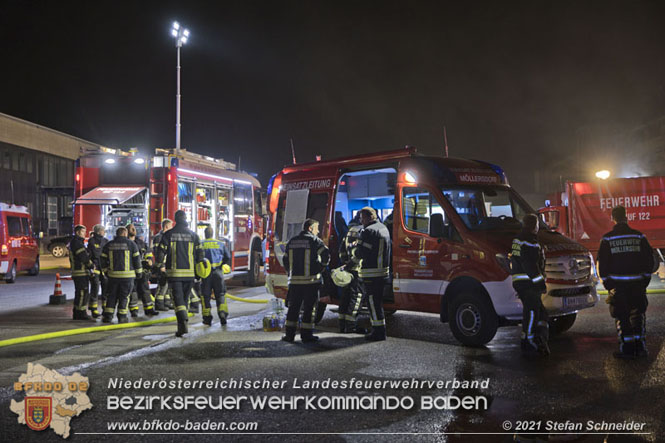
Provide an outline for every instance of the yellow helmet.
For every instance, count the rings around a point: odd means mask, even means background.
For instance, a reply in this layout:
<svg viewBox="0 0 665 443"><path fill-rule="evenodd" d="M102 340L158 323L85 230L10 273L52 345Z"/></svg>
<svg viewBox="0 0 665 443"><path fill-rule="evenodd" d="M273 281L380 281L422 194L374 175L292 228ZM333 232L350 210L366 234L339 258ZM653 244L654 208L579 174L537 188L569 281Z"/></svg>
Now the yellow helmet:
<svg viewBox="0 0 665 443"><path fill-rule="evenodd" d="M195 269L197 276L201 278L207 278L211 273L211 269L212 269L210 261L206 258L204 260L196 264Z"/></svg>
<svg viewBox="0 0 665 443"><path fill-rule="evenodd" d="M231 269L229 265L228 264L224 264L223 263L222 268L224 274L229 274L231 271Z"/></svg>
<svg viewBox="0 0 665 443"><path fill-rule="evenodd" d="M333 281L336 286L341 287L345 287L349 285L353 279L353 275L344 269L343 266L332 270L331 275Z"/></svg>

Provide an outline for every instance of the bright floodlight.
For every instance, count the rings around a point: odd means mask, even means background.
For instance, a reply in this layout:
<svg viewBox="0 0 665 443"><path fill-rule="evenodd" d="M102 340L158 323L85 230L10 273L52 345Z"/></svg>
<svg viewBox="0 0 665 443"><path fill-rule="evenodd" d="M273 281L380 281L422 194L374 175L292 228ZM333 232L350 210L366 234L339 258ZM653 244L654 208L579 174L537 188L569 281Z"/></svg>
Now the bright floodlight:
<svg viewBox="0 0 665 443"><path fill-rule="evenodd" d="M115 159L111 158L107 158L105 161L106 164L114 164L116 162Z"/></svg>
<svg viewBox="0 0 665 443"><path fill-rule="evenodd" d="M178 22L174 22L172 27L171 34L176 40L176 47L180 47L187 42L190 33L188 29L183 28Z"/></svg>
<svg viewBox="0 0 665 443"><path fill-rule="evenodd" d="M595 173L595 176L600 179L605 180L609 178L611 174L610 175L610 171L606 170L600 170Z"/></svg>
<svg viewBox="0 0 665 443"><path fill-rule="evenodd" d="M134 160L134 163L139 164L144 164L145 160L144 159L139 157Z"/></svg>

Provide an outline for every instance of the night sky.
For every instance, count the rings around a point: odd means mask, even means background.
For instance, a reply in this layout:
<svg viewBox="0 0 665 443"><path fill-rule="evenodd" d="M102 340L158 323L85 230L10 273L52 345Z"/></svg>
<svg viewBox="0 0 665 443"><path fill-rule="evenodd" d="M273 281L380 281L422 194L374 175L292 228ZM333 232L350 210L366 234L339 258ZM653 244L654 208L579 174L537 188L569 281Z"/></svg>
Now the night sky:
<svg viewBox="0 0 665 443"><path fill-rule="evenodd" d="M235 162L242 155L242 169L258 172L263 182L290 159L289 137L294 139L298 161L311 161L317 153L326 158L414 145L429 155L443 153L443 128L446 124L451 155L497 162L505 167L513 185L527 193L534 180L525 167L542 168L557 152L574 153L577 129L596 124L621 131L665 114L665 2L555 1L430 2L420 1L300 1L130 2L1 0L0 7L0 111L110 147L173 147L175 143L175 46L169 31L174 19L190 29L191 39L182 51L182 147Z"/></svg>

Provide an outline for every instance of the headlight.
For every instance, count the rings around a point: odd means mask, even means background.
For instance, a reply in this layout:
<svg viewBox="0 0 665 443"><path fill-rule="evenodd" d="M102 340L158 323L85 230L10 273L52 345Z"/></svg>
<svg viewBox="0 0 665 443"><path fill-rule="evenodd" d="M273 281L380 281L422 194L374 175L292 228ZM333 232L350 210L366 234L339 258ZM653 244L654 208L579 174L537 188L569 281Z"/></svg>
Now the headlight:
<svg viewBox="0 0 665 443"><path fill-rule="evenodd" d="M599 281L599 278L596 266L595 261L592 254L590 252L589 254L590 261L591 267L591 274L594 279L594 280Z"/></svg>

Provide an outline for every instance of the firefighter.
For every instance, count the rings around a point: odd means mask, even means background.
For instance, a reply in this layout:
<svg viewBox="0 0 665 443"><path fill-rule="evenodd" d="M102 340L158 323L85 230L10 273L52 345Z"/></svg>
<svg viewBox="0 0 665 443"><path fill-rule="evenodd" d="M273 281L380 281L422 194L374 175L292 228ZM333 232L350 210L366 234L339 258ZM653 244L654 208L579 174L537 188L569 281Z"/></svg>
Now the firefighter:
<svg viewBox="0 0 665 443"><path fill-rule="evenodd" d="M156 261L160 266L161 272L166 272L168 279L168 283L172 291L178 323L176 336L181 337L188 332L187 326L188 316L187 307L188 297L194 283L195 275L195 268L200 267L204 260L204 255L197 234L188 229L187 219L184 211L178 210L175 215L175 227L164 233L156 252Z"/></svg>
<svg viewBox="0 0 665 443"><path fill-rule="evenodd" d="M548 343L549 329L548 316L541 300L541 294L546 292L545 274L544 270L545 258L543 250L538 242L537 235L539 228L539 220L535 214L526 214L523 219L523 226L521 231L512 243L511 255L512 283L523 305L523 313L521 347L524 355L540 355L545 356L550 354Z"/></svg>
<svg viewBox="0 0 665 443"><path fill-rule="evenodd" d="M318 337L313 335L314 321L320 288L322 281L321 273L328 263L330 258L329 250L318 236L319 228L319 222L313 219L307 219L303 224L303 229L299 234L292 238L287 243L283 260L284 266L288 273L288 293L287 297L288 305L285 334L281 339L287 342L294 342L300 311L302 305L303 313L301 325L301 340L306 343L318 341Z"/></svg>
<svg viewBox="0 0 665 443"><path fill-rule="evenodd" d="M118 227L115 238L104 246L100 258L103 273L107 276L107 301L103 311L102 322L111 323L117 305L117 313L118 323L128 323L128 297L134 284L134 279L143 275L140 254L136 243L127 238L127 229L123 227Z"/></svg>
<svg viewBox="0 0 665 443"><path fill-rule="evenodd" d="M135 226L131 223L126 226L128 239L136 244L139 251L141 262L141 266L144 271L141 275L137 275L131 292L129 304L129 310L132 317L138 317L139 309L138 303L139 297L142 302L145 316L154 316L159 314L154 308L154 301L149 286L149 275L146 274L152 266L152 252L147 249L147 246L143 240L137 236L137 231Z"/></svg>
<svg viewBox="0 0 665 443"><path fill-rule="evenodd" d="M363 333L367 332L356 324L358 314L362 301L362 292L358 275L361 266L361 262L359 246L360 233L363 225L355 224L350 226L340 245L340 260L343 265L346 272L350 273L352 277L350 283L342 288L339 307L339 333L353 332Z"/></svg>
<svg viewBox="0 0 665 443"><path fill-rule="evenodd" d="M364 337L370 341L379 341L386 340L386 331L383 307L383 293L385 285L389 282L390 272L391 243L388 229L378 220L375 208L365 207L360 210L360 219L363 226L360 236L359 247L362 261L359 273L362 289L368 299L370 310L372 331Z"/></svg>
<svg viewBox="0 0 665 443"><path fill-rule="evenodd" d="M88 304L89 292L89 281L94 265L86 248L84 241L86 233L86 227L82 225L77 225L74 229L74 235L69 244L69 256L72 273L72 277L75 287L75 294L73 316L73 320L90 320L91 318L86 312Z"/></svg>
<svg viewBox="0 0 665 443"><path fill-rule="evenodd" d="M98 318L102 311L106 301L106 278L101 271L101 265L100 258L103 247L108 241L105 237L105 227L100 224L93 225L93 231L89 237L87 249L90 257L95 267L90 276L90 288L89 301L88 305L93 318ZM101 287L101 309L99 309L98 298Z"/></svg>
<svg viewBox="0 0 665 443"><path fill-rule="evenodd" d="M224 281L223 265L230 265L231 257L229 252L224 243L213 238L213 228L209 226L205 230L205 239L202 244L205 257L211 262L211 274L202 281L203 311L203 323L210 326L212 322L211 307L211 294L214 289L217 310L221 325L227 324L228 311L228 307L225 299L226 289Z"/></svg>
<svg viewBox="0 0 665 443"><path fill-rule="evenodd" d="M156 311L167 311L173 308L172 300L169 294L168 280L166 274L160 272L159 275L158 287L156 294L155 307ZM153 238L153 244L152 249L154 255L164 233L171 229L173 226L173 221L167 218L161 221L162 229Z"/></svg>
<svg viewBox="0 0 665 443"><path fill-rule="evenodd" d="M607 302L610 306L610 314L615 319L619 342L619 351L613 354L618 358L647 357L646 338L646 320L645 315L648 303L646 293L646 289L649 284L654 265L653 251L646 237L640 232L629 227L627 223L626 212L624 206L615 206L611 213L615 225L612 231L605 234L601 241L598 255L599 263L599 273L609 294Z"/></svg>

